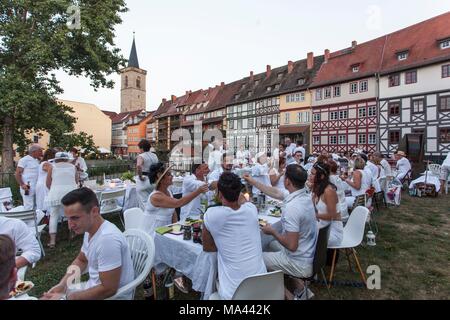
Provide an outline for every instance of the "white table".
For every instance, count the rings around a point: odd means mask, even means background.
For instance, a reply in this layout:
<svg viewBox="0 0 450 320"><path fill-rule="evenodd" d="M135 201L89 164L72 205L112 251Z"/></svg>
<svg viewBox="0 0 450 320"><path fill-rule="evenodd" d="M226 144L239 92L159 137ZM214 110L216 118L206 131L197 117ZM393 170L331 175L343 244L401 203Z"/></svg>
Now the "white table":
<svg viewBox="0 0 450 320"><path fill-rule="evenodd" d="M126 190L125 195L125 199L121 198L117 198L117 204L122 207L123 207L123 211L124 211L131 208L141 208L141 203L139 200L136 188L136 185L130 184L131 185L127 185L111 188L107 188L99 190L94 190L97 194L100 199L101 194L104 193L118 191L122 190Z"/></svg>
<svg viewBox="0 0 450 320"><path fill-rule="evenodd" d="M191 240L187 241L183 239L183 235L178 235L168 234L162 235L155 233L155 265L162 263L167 265L175 269L189 278L192 282L192 286L194 290L202 293L202 300L208 300L210 295L215 291L215 281L217 277L217 253L204 252L202 245L195 243ZM280 218L263 215L259 215L259 218L263 219L274 226L280 232L281 226ZM266 235L261 232L262 249L266 248L274 237Z"/></svg>

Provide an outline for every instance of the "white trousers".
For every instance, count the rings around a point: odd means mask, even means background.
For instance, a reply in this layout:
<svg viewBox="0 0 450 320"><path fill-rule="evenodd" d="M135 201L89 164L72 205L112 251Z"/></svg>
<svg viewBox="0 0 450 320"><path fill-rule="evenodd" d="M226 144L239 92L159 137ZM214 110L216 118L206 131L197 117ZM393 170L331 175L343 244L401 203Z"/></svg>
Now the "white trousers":
<svg viewBox="0 0 450 320"><path fill-rule="evenodd" d="M30 194L29 195L25 195L25 191L21 188L20 187L20 191L23 201L24 210L28 211L29 210L33 210L35 207L35 189L34 191L32 187L30 190Z"/></svg>
<svg viewBox="0 0 450 320"><path fill-rule="evenodd" d="M49 232L51 234L56 234L57 232L58 223L60 218L61 208L62 210L62 205L57 205L59 206L52 206L50 209L50 213Z"/></svg>

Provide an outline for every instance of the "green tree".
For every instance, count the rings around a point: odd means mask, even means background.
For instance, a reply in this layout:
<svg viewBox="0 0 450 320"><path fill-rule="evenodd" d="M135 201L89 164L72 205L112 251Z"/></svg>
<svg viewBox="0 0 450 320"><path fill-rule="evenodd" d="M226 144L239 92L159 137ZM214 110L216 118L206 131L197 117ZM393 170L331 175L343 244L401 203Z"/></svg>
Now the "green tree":
<svg viewBox="0 0 450 320"><path fill-rule="evenodd" d="M127 11L124 0L78 0L47 0L43 1L27 0L2 0L0 4L0 131L2 154L2 171L13 171L13 142L23 147L26 143L25 134L31 131L46 131L53 135L62 135L73 130L74 119L70 114L72 110L56 102L56 95L63 92L53 72L64 69L69 75L89 77L91 84L95 89L100 87L113 88L114 83L105 79L109 75L118 71L126 62L114 42L114 27L122 22L120 14ZM80 11L70 9L74 6Z"/></svg>
<svg viewBox="0 0 450 320"><path fill-rule="evenodd" d="M59 147L65 150L69 150L74 147L78 147L84 149L84 153L90 153L92 152L96 153L98 148L94 143L93 136L88 134L84 132L80 132L79 134L75 133L68 133L60 135L51 135L50 147Z"/></svg>

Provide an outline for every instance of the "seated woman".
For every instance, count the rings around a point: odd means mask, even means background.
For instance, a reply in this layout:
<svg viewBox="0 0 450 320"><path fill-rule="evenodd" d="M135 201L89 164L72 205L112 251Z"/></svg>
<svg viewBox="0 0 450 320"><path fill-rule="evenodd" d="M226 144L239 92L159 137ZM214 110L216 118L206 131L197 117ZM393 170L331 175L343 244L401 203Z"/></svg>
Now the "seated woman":
<svg viewBox="0 0 450 320"><path fill-rule="evenodd" d="M173 178L170 171L171 167L167 167L162 163L160 162L151 166L149 174L150 183L155 184L155 190L150 195L145 208L143 224L143 229L151 235L154 236L155 229L159 227L168 225L177 222L177 215L175 209L183 206L189 203L199 195L208 191L208 186L206 183L195 191L179 199L175 199L172 194L168 189L173 182Z"/></svg>
<svg viewBox="0 0 450 320"><path fill-rule="evenodd" d="M341 176L341 179L346 182L349 186L351 191L352 196L346 198L348 208L352 208L355 201L356 197L360 195L364 195L371 186L372 180L370 176L364 171L365 165L365 161L361 157L357 157L354 162L354 171L350 180L346 175Z"/></svg>
<svg viewBox="0 0 450 320"><path fill-rule="evenodd" d="M330 231L328 243L329 247L337 246L341 244L343 236L343 224L341 220L341 216L338 209L338 198L335 186L330 181L330 165L323 163L316 163L312 169L309 178L311 184L312 198L317 218L319 222L319 229L330 225Z"/></svg>
<svg viewBox="0 0 450 320"><path fill-rule="evenodd" d="M279 167L277 168L271 168L269 172L270 181L272 186L277 188L281 190L286 190L284 184L286 165L286 158L282 157L280 158L279 159Z"/></svg>
<svg viewBox="0 0 450 320"><path fill-rule="evenodd" d="M336 188L336 190L338 198L338 203L337 210L340 214L342 221L345 222L347 221L349 216L348 213L348 209L345 196L346 185L340 178L337 174L338 165L334 162L331 162L330 165L330 178L329 176L330 181Z"/></svg>

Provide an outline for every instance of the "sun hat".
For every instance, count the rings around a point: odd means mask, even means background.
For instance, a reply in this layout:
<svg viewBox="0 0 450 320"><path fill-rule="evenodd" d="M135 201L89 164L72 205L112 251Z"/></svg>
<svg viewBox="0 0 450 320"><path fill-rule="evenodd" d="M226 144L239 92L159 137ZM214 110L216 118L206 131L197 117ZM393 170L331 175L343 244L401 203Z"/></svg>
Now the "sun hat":
<svg viewBox="0 0 450 320"><path fill-rule="evenodd" d="M156 188L158 186L162 179L167 173L168 171L172 169L174 165L169 165L161 175L160 175L155 184Z"/></svg>
<svg viewBox="0 0 450 320"><path fill-rule="evenodd" d="M406 157L406 153L403 151L397 151L397 155L399 155L405 157Z"/></svg>
<svg viewBox="0 0 450 320"><path fill-rule="evenodd" d="M73 160L69 153L65 152L57 152L54 159L49 160L49 162L55 162L57 160L69 160L67 161Z"/></svg>

